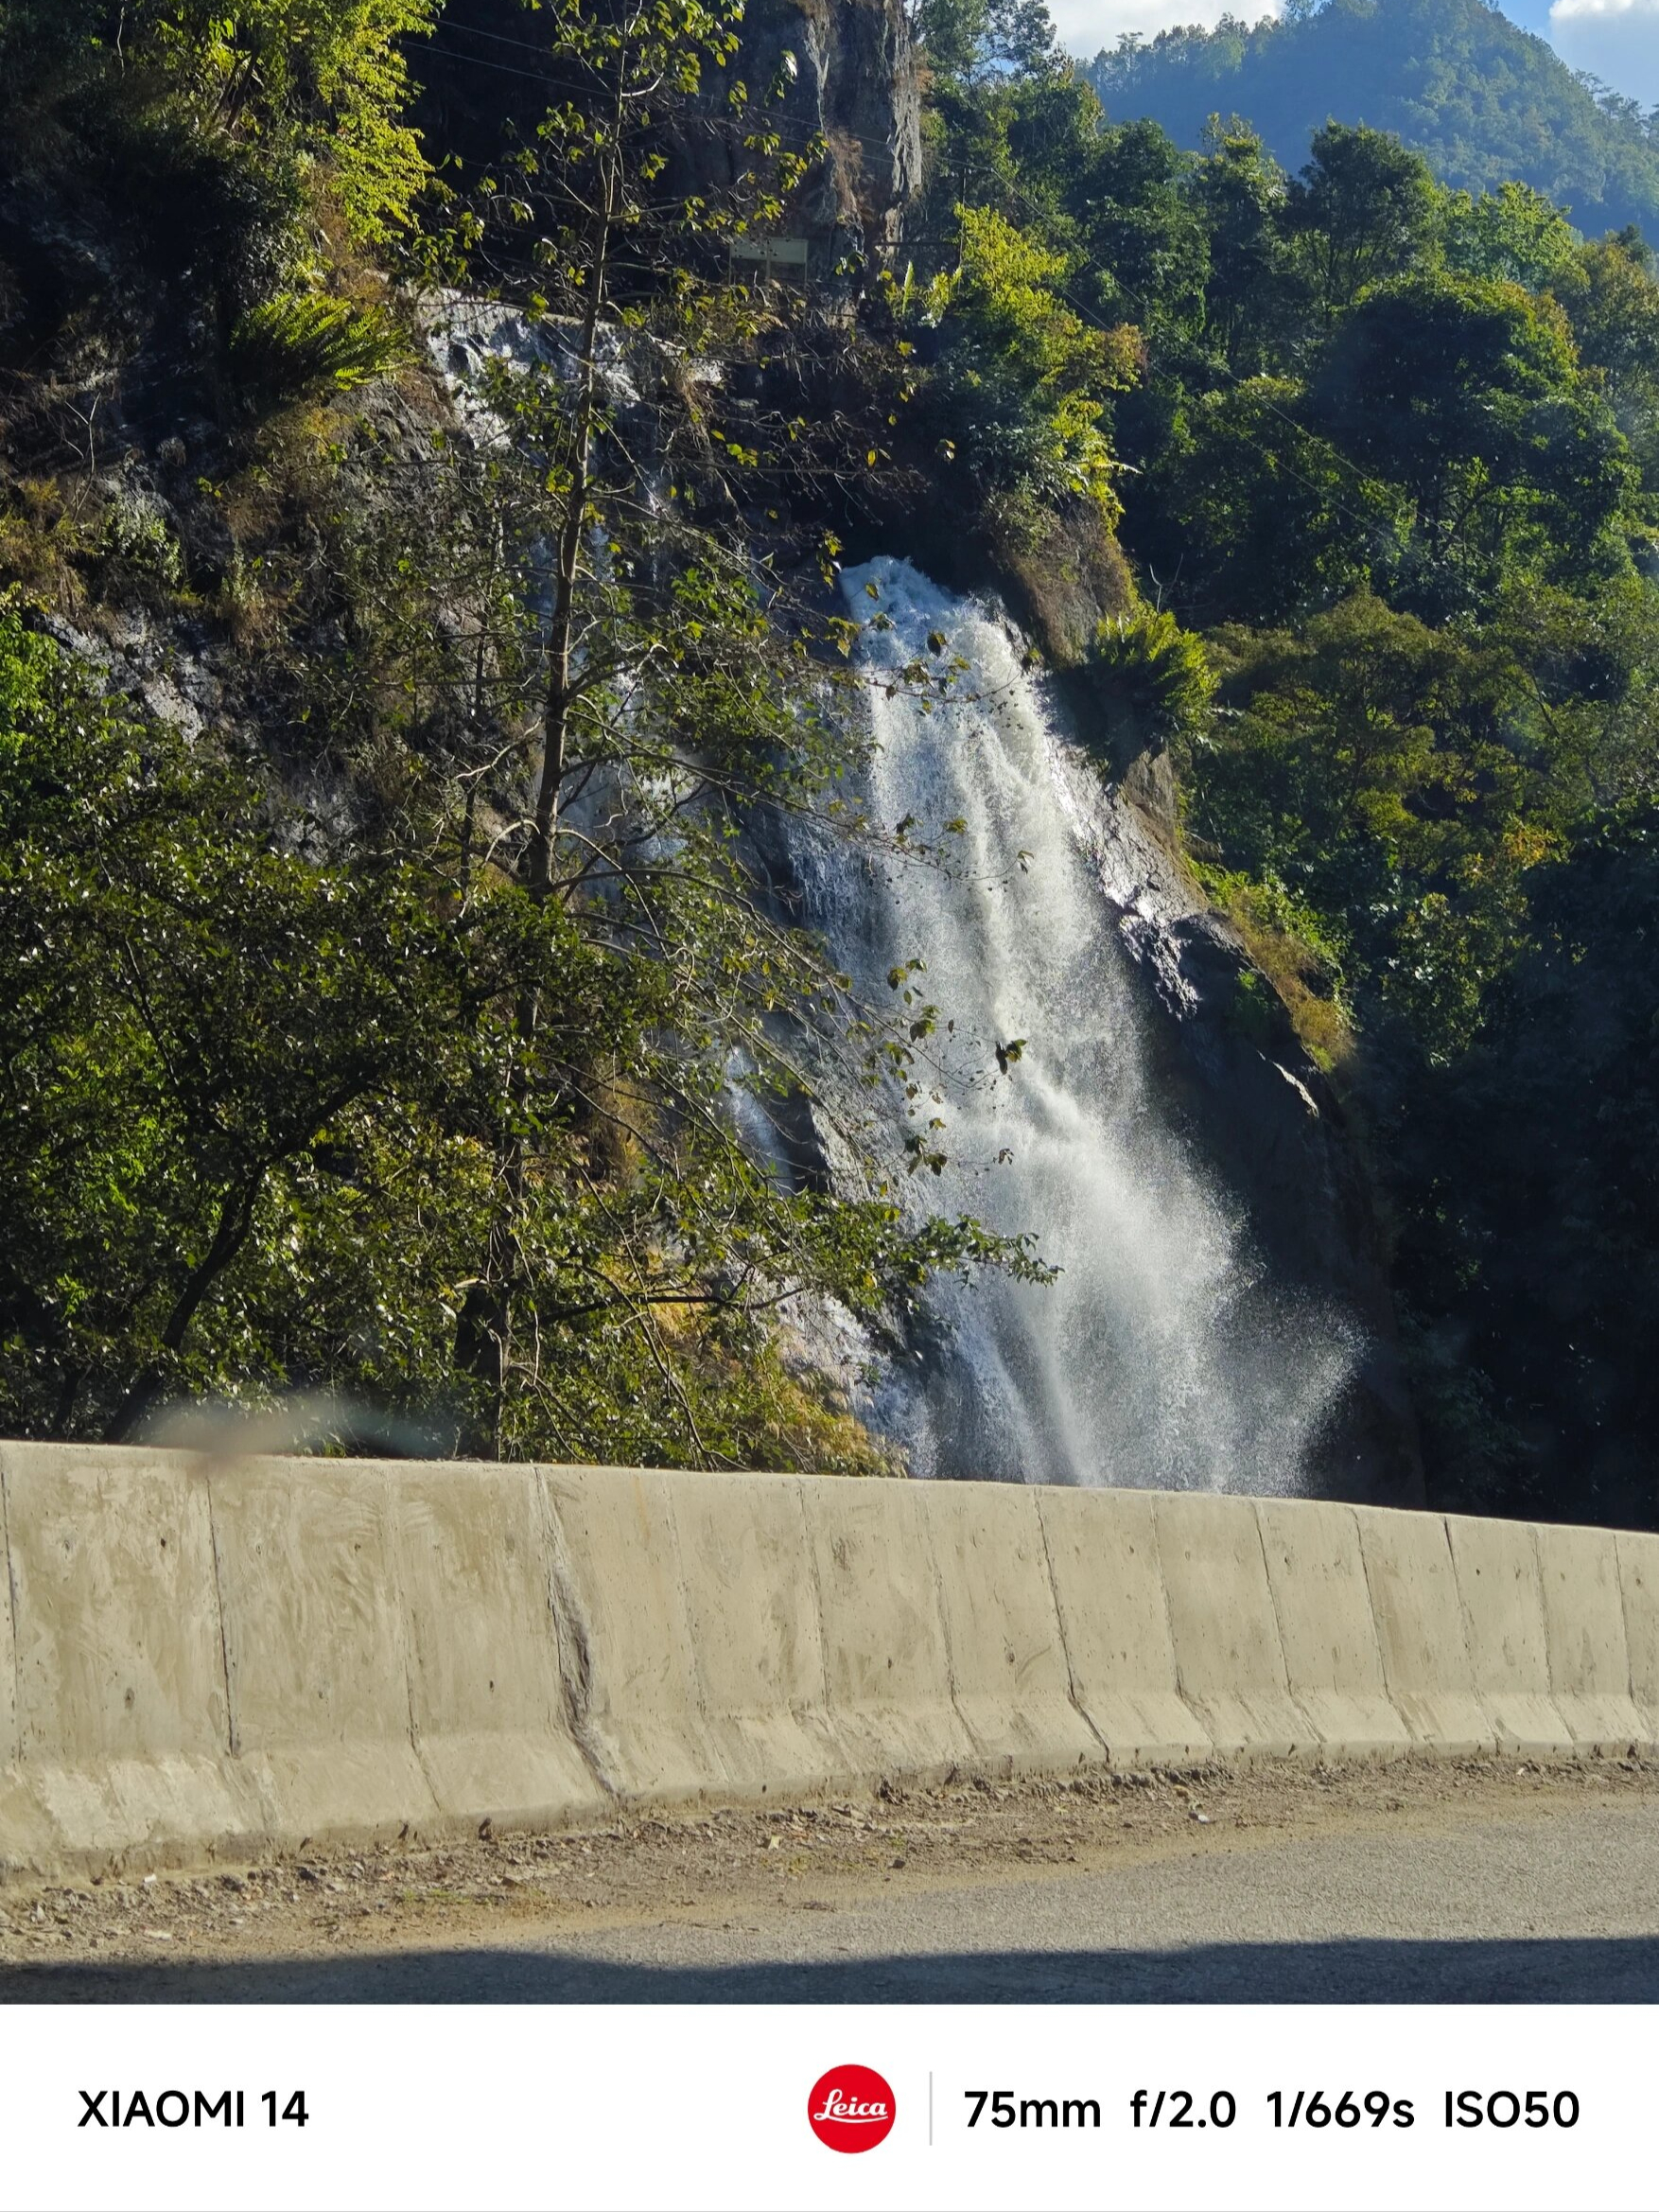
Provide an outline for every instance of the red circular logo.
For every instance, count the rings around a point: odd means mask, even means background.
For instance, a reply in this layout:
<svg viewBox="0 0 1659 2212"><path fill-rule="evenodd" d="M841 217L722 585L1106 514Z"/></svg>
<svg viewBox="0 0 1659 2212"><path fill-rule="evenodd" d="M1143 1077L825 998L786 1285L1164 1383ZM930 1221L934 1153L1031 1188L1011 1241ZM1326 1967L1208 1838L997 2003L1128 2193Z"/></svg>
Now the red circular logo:
<svg viewBox="0 0 1659 2212"><path fill-rule="evenodd" d="M878 2073L863 2065L847 2064L826 2072L812 2087L808 2101L808 2119L819 2141L836 2151L851 2153L869 2151L883 2141L892 2129L896 2115L896 2100L888 2082Z"/></svg>

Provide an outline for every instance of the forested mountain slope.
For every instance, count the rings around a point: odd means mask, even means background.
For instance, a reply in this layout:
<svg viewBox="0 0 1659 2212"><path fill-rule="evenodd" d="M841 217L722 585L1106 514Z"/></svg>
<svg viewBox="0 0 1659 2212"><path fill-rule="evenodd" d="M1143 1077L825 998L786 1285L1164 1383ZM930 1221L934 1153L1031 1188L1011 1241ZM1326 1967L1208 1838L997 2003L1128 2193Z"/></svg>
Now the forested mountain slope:
<svg viewBox="0 0 1659 2212"><path fill-rule="evenodd" d="M1235 18L1214 30L1177 29L1099 54L1087 72L1111 118L1153 118L1182 146L1196 148L1212 114L1245 118L1284 167L1300 167L1315 132L1330 119L1388 131L1425 156L1442 182L1476 192L1520 180L1552 198L1590 236L1633 223L1659 243L1659 144L1650 122L1630 101L1598 97L1544 43L1480 0L1330 0L1320 9L1294 5L1284 19L1251 27Z"/></svg>

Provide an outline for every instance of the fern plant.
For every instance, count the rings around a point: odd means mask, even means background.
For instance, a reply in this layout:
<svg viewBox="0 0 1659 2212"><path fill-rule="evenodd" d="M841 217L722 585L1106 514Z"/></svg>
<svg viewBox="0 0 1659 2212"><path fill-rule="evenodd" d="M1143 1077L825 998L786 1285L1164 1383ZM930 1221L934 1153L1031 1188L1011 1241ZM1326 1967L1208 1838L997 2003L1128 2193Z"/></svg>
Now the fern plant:
<svg viewBox="0 0 1659 2212"><path fill-rule="evenodd" d="M253 308L236 324L229 347L229 367L234 381L257 404L277 404L324 390L348 391L387 373L404 357L404 338L391 318L379 308L362 308L323 294L287 294Z"/></svg>
<svg viewBox="0 0 1659 2212"><path fill-rule="evenodd" d="M1171 613L1145 608L1138 613L1105 621L1096 632L1088 663L1093 689L1105 705L1131 717L1143 738L1160 749L1200 731L1209 718L1215 686L1200 638L1181 626Z"/></svg>

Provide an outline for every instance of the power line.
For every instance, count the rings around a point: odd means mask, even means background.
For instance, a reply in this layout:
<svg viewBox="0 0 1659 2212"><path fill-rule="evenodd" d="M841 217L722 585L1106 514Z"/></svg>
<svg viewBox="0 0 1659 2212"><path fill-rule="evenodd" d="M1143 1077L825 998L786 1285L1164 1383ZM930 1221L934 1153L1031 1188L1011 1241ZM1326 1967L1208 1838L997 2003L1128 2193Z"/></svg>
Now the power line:
<svg viewBox="0 0 1659 2212"><path fill-rule="evenodd" d="M486 31L463 23L454 21L446 16L441 19L437 27L445 31L463 34L523 51L543 55L549 54L550 49L537 43L515 39L502 34Z"/></svg>
<svg viewBox="0 0 1659 2212"><path fill-rule="evenodd" d="M546 90L550 89L548 75L490 60L481 56L461 52L440 45L433 40L427 49L445 60L454 60L474 68L485 69L498 74L504 74L534 83ZM521 42L506 42L516 44Z"/></svg>

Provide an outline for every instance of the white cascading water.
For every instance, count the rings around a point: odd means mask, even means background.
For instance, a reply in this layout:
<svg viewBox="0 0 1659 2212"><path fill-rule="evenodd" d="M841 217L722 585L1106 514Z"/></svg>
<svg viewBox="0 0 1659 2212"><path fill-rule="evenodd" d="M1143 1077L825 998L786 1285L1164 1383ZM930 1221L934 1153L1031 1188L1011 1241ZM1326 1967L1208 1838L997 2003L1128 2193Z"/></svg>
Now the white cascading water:
<svg viewBox="0 0 1659 2212"><path fill-rule="evenodd" d="M939 1330L877 1396L875 1418L907 1447L916 1474L1070 1483L1296 1492L1313 1437L1353 1366L1356 1347L1337 1319L1278 1294L1251 1259L1244 1230L1173 1131L1149 1078L1144 1014L1100 868L1109 802L1091 763L1055 730L1013 638L986 609L939 589L904 562L881 558L845 577L851 612L889 618L863 644L878 750L866 779L870 816L889 829L907 818L951 855L944 866L896 859L877 869L843 845L803 834L793 855L812 927L871 1000L888 999L888 972L919 957L925 995L955 1027L940 1047L941 1115L949 1166L910 1185L917 1211L972 1215L999 1233L1035 1232L1040 1256L1061 1272L1047 1287L986 1274L932 1293ZM883 690L879 671L938 661L927 641L941 631L967 667L953 699L924 714L910 686ZM1022 1039L1024 1050L1003 1071L996 1051Z"/></svg>

